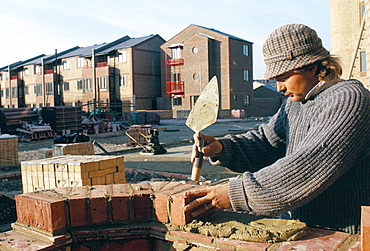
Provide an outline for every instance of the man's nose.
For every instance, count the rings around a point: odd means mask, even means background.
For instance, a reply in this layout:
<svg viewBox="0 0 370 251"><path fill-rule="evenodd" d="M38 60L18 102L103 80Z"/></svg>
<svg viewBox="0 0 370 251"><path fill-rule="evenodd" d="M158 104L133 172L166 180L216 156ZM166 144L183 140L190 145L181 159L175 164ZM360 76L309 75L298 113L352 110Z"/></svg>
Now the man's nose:
<svg viewBox="0 0 370 251"><path fill-rule="evenodd" d="M283 94L286 90L286 88L283 82L277 81L277 91L279 92L283 92Z"/></svg>

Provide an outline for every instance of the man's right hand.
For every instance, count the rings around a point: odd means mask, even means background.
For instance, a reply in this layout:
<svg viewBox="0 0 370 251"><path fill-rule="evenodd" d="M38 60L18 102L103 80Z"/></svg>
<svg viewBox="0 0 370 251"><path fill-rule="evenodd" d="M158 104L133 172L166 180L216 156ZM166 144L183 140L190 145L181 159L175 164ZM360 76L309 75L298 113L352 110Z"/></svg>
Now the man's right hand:
<svg viewBox="0 0 370 251"><path fill-rule="evenodd" d="M222 144L217 140L214 137L202 134L194 134L193 136L194 140L193 150L192 151L191 162L193 163L195 158L196 158L198 153L198 148L200 145L199 135L203 138L204 143L204 147L200 148L199 150L202 151L205 157L214 157L219 154L222 150Z"/></svg>

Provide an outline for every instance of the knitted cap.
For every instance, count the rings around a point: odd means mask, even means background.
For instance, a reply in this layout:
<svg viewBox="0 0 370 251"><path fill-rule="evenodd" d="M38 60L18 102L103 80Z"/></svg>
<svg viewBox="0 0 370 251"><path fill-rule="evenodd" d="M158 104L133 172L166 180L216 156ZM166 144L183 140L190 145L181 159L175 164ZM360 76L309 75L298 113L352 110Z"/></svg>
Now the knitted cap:
<svg viewBox="0 0 370 251"><path fill-rule="evenodd" d="M265 78L269 79L275 77L284 73L313 63L319 60L322 60L328 57L330 53L322 45L322 41L317 35L316 31L302 24L289 24L281 27L272 32L266 40L263 46L264 61L266 66Z"/></svg>

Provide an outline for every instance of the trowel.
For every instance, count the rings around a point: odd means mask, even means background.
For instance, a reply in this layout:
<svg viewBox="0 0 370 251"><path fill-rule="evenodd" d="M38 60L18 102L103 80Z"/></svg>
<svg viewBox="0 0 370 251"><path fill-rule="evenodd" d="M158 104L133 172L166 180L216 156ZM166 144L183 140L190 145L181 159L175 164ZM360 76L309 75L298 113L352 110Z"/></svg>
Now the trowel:
<svg viewBox="0 0 370 251"><path fill-rule="evenodd" d="M201 136L200 132L215 122L217 118L219 105L219 96L217 76L214 76L205 87L202 92L198 98L187 119L185 124L196 133L200 140L201 144L198 148L198 154L193 163L191 179L193 181L198 181L200 177L202 168L203 160L203 154L201 149L204 145L204 141Z"/></svg>

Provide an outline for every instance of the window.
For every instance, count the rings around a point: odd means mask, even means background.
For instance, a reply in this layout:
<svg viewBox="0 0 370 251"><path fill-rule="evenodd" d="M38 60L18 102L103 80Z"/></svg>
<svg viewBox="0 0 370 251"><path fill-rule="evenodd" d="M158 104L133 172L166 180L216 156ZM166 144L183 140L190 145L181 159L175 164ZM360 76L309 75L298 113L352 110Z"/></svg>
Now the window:
<svg viewBox="0 0 370 251"><path fill-rule="evenodd" d="M98 77L98 83L99 89L107 89L107 77L105 76L103 77Z"/></svg>
<svg viewBox="0 0 370 251"><path fill-rule="evenodd" d="M125 51L121 51L123 52L119 52L118 57L118 61L121 62L127 62L127 52Z"/></svg>
<svg viewBox="0 0 370 251"><path fill-rule="evenodd" d="M77 88L78 90L82 90L84 92L90 92L92 91L91 78L85 78L87 79L77 80Z"/></svg>
<svg viewBox="0 0 370 251"><path fill-rule="evenodd" d="M63 90L65 91L69 91L69 82L63 82Z"/></svg>
<svg viewBox="0 0 370 251"><path fill-rule="evenodd" d="M77 67L80 68L84 67L85 63L85 59L83 58L77 58Z"/></svg>
<svg viewBox="0 0 370 251"><path fill-rule="evenodd" d="M47 82L46 85L46 94L49 95L53 95L54 88L53 87L53 82Z"/></svg>
<svg viewBox="0 0 370 251"><path fill-rule="evenodd" d="M177 48L172 48L172 59L180 59L181 57L181 48L179 47L175 47Z"/></svg>
<svg viewBox="0 0 370 251"><path fill-rule="evenodd" d="M36 96L41 96L42 94L42 84L38 84L34 85L34 94L36 94Z"/></svg>
<svg viewBox="0 0 370 251"><path fill-rule="evenodd" d="M196 54L198 53L198 48L197 47L193 47L192 50L193 53Z"/></svg>
<svg viewBox="0 0 370 251"><path fill-rule="evenodd" d="M198 73L194 73L193 76L193 80L198 80L199 76L199 74Z"/></svg>
<svg viewBox="0 0 370 251"><path fill-rule="evenodd" d="M29 94L29 87L28 86L24 86L24 94Z"/></svg>
<svg viewBox="0 0 370 251"><path fill-rule="evenodd" d="M249 45L245 44L243 46L243 55L245 56L249 56Z"/></svg>
<svg viewBox="0 0 370 251"><path fill-rule="evenodd" d="M237 94L233 94L232 96L232 100L235 101L237 101Z"/></svg>
<svg viewBox="0 0 370 251"><path fill-rule="evenodd" d="M41 66L39 65L34 65L34 74L40 74L41 72Z"/></svg>
<svg viewBox="0 0 370 251"><path fill-rule="evenodd" d="M124 76L120 76L120 86L127 86L127 75L122 75Z"/></svg>
<svg viewBox="0 0 370 251"><path fill-rule="evenodd" d="M360 66L361 72L365 72L367 71L366 56L366 52L360 52Z"/></svg>
<svg viewBox="0 0 370 251"><path fill-rule="evenodd" d="M77 80L77 90L82 90L83 88L83 80Z"/></svg>
<svg viewBox="0 0 370 251"><path fill-rule="evenodd" d="M65 70L69 69L69 61L67 60L63 60L65 61L62 61L63 66L63 70Z"/></svg>
<svg viewBox="0 0 370 251"><path fill-rule="evenodd" d="M181 106L182 104L182 97L180 96L174 96L173 99L173 106Z"/></svg>
<svg viewBox="0 0 370 251"><path fill-rule="evenodd" d="M17 87L12 87L12 98L17 98L18 94L17 96Z"/></svg>
<svg viewBox="0 0 370 251"><path fill-rule="evenodd" d="M244 106L250 106L250 95L244 95Z"/></svg>
<svg viewBox="0 0 370 251"><path fill-rule="evenodd" d="M244 81L249 81L250 80L249 77L249 70L244 70Z"/></svg>
<svg viewBox="0 0 370 251"><path fill-rule="evenodd" d="M26 66L26 68L24 68L24 75L27 76L29 75L29 70Z"/></svg>
<svg viewBox="0 0 370 251"><path fill-rule="evenodd" d="M360 21L361 23L364 17L365 13L366 8L365 10L366 7L365 3L360 3Z"/></svg>
<svg viewBox="0 0 370 251"><path fill-rule="evenodd" d="M0 81L3 80L3 76L1 72L0 75Z"/></svg>
<svg viewBox="0 0 370 251"><path fill-rule="evenodd" d="M5 88L5 98L8 99L9 97L9 88Z"/></svg>

